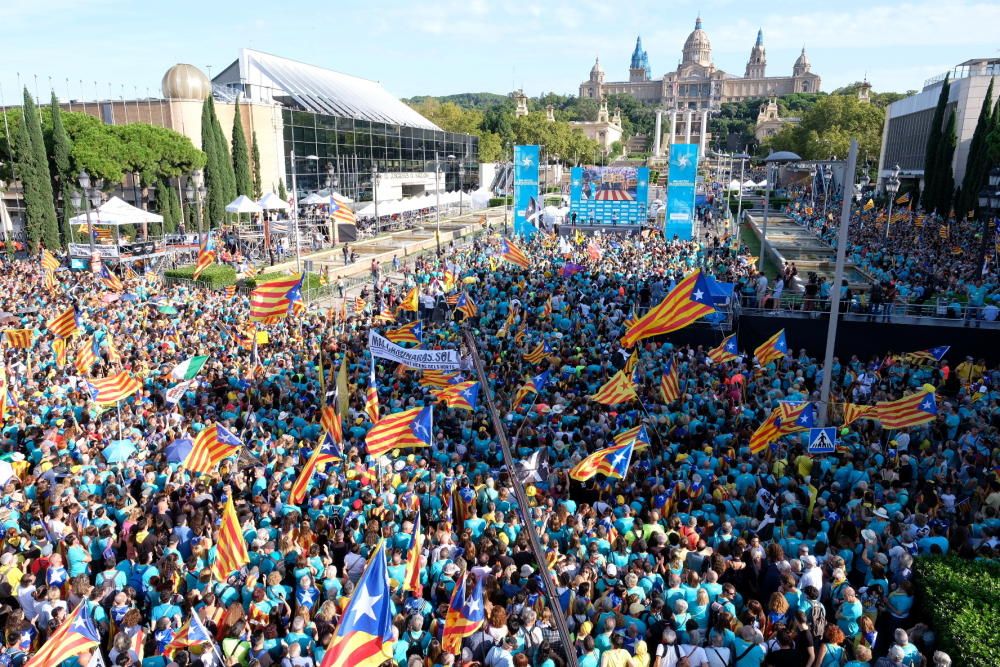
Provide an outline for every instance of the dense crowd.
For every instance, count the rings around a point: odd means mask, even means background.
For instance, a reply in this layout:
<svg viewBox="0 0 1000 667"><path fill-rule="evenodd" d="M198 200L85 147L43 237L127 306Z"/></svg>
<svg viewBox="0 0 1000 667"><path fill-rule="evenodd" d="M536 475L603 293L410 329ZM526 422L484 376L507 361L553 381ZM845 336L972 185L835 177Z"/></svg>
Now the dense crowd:
<svg viewBox="0 0 1000 667"><path fill-rule="evenodd" d="M1000 313L1000 281L997 269L997 233L991 228L986 231L985 261L981 260L983 225L979 219L967 217L945 219L940 216L913 212L900 204L892 214L893 221L887 225L888 209L876 206L866 212L861 204L853 209L849 238L848 259L873 278L873 287L864 304L866 308L905 310L907 305L943 305L942 314L951 309L950 316L995 321ZM785 209L794 220L817 231L818 236L836 248L840 205L835 199L830 205L836 210L824 216L822 209L809 207L800 198Z"/></svg>
<svg viewBox="0 0 1000 667"><path fill-rule="evenodd" d="M834 405L894 399L928 383L938 387L939 416L931 425L893 433L866 419L843 429L837 454L810 457L801 434L783 437L762 454L750 454L748 437L781 400L815 400L824 368L802 351L759 368L751 360L714 365L705 354L720 338L703 326L704 343L680 346L656 338L637 345L640 401L607 407L587 398L630 358L618 342L627 320L661 300L682 276L699 266L723 283L753 280L753 262L724 244L671 243L646 235L586 239L567 248L544 236L525 246L530 271L500 260L495 236L400 269L404 277L378 275L359 302L314 305L262 330L268 338L250 349L247 298L164 284L144 276L125 282L125 293L111 293L89 275L60 270L58 288L49 292L31 261L5 262L0 271L6 326L37 330L31 349L5 349L9 394L0 461L6 462L0 516L5 531L0 568L1 661L21 666L82 600L93 612L107 665L319 666L369 555L384 542L393 591L393 665L563 666L572 651L581 667L630 667L802 665L951 664L915 603L914 558L939 552L990 560L1000 552L1000 486L993 471L1000 463L1000 368L973 363L899 361L875 366L856 358L834 361ZM413 285L447 317L423 321L423 346L460 349L460 326L472 329L518 462L531 507L519 507L484 403L472 411L436 406L432 447L399 451L377 462L365 457L368 327L397 327L372 318L394 308ZM344 459L315 474L302 505L287 502L290 488L321 434L319 413L340 364L348 365L350 410L342 416ZM246 447L211 475L193 475L169 457L170 444L217 422L241 435ZM647 426L651 446L635 454L626 478L572 482L569 467L639 423ZM451 594L463 576L485 582L486 621L455 656L442 650L442 630ZM112 408L94 405L73 359L95 336L102 342L93 377L127 371L143 383L142 392ZM374 371L383 415L434 401L420 373L379 360ZM212 577L222 507L233 499L250 553L250 566L222 582ZM60 368L45 322L76 301L84 330ZM195 354L211 359L175 407L164 401L174 365ZM216 641L162 655L191 613L197 614ZM418 597L400 590L417 519L425 536ZM447 271L479 309L469 320L447 305ZM658 386L667 361L677 365L682 397L665 405ZM551 382L517 405L512 400L524 379L551 370ZM533 557L525 531L536 530L547 554L543 564ZM529 364L522 355L542 341L550 347L541 363ZM554 610L564 613L571 636L567 645L555 628ZM559 599L545 596L541 571L554 575ZM567 276L567 261L583 267ZM122 440L135 451L121 457Z"/></svg>

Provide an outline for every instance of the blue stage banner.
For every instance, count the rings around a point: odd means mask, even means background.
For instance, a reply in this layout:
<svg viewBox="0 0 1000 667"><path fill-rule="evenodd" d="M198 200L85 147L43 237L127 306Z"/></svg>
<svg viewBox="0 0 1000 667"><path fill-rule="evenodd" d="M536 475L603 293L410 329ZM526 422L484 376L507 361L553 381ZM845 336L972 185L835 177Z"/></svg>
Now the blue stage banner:
<svg viewBox="0 0 1000 667"><path fill-rule="evenodd" d="M682 240L691 240L693 232L693 225L695 218L695 190L698 160L698 144L671 144L670 149L665 225L665 238L669 240L675 236Z"/></svg>
<svg viewBox="0 0 1000 667"><path fill-rule="evenodd" d="M535 145L514 147L514 187L513 191L514 221L514 235L530 239L537 231L537 224L542 212L542 204L539 194L539 146Z"/></svg>
<svg viewBox="0 0 1000 667"><path fill-rule="evenodd" d="M583 180L583 167L578 166L571 169L570 197L571 207L574 202L579 202L582 196Z"/></svg>

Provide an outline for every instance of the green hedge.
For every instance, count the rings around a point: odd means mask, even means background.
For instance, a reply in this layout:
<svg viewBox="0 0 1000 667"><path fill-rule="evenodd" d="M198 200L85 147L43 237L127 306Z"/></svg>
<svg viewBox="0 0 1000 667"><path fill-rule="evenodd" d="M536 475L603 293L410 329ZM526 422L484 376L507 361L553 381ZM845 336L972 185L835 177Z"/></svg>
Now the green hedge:
<svg viewBox="0 0 1000 667"><path fill-rule="evenodd" d="M236 282L236 272L234 268L228 265L214 264L204 270L199 276L197 282L202 283L207 287L211 289L220 289ZM193 280L194 266L165 270L165 277L189 280Z"/></svg>
<svg viewBox="0 0 1000 667"><path fill-rule="evenodd" d="M997 620L1000 616L1000 561L968 561L953 556L941 557L917 558L915 569L919 608L926 610L939 637L941 646L952 658L953 664L968 667L995 667L1000 664L1000 632L997 627Z"/></svg>
<svg viewBox="0 0 1000 667"><path fill-rule="evenodd" d="M512 204L512 198L508 196L509 197L496 197L489 199L488 204L489 207L494 207L499 206L508 205Z"/></svg>

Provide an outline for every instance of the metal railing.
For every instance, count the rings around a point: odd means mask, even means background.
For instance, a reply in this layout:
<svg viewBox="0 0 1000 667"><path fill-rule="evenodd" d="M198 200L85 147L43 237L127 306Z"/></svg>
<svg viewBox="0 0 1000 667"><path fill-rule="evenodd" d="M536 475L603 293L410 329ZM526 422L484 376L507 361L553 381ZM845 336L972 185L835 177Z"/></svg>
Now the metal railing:
<svg viewBox="0 0 1000 667"><path fill-rule="evenodd" d="M940 298L931 303L916 303L903 300L877 304L855 298L849 304L842 302L841 316L850 319L916 323L921 320L939 320L945 322L994 326L1000 329L1000 309L994 306L974 306ZM742 312L797 314L813 314L828 313L830 309L830 298L809 298L798 292L784 292L777 304L769 294L762 304L755 295L739 294L739 307Z"/></svg>

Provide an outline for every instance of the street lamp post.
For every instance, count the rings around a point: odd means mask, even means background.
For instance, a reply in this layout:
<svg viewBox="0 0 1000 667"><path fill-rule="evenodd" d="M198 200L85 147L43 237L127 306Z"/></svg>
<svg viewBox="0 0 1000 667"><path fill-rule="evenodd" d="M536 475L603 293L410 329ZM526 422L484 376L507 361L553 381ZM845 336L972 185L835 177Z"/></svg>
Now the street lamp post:
<svg viewBox="0 0 1000 667"><path fill-rule="evenodd" d="M464 184L464 172L465 174L464 162L460 162L458 167L459 185L459 192L460 196L459 205L460 203L459 212L459 217L461 217L463 213L463 206Z"/></svg>
<svg viewBox="0 0 1000 667"><path fill-rule="evenodd" d="M96 261L98 257L95 245L95 238L91 213L91 208L97 208L101 202L101 190L103 179L96 179L93 189L90 175L85 170L80 172L78 179L81 191L73 193L71 201L77 210L82 202L84 206L87 223L89 244L92 271L96 270Z"/></svg>
<svg viewBox="0 0 1000 667"><path fill-rule="evenodd" d="M743 188L743 179L745 175L744 171L745 165L745 161L749 159L749 156L745 153L741 153L737 156L740 160L740 171L738 197L738 210L736 216L736 228L738 233L738 229L742 212Z"/></svg>
<svg viewBox="0 0 1000 667"><path fill-rule="evenodd" d="M372 167L372 176L373 198L375 213L375 231L377 237L380 231L378 207L378 195L377 191L378 171L378 164L373 162Z"/></svg>
<svg viewBox="0 0 1000 667"><path fill-rule="evenodd" d="M196 169L188 179L187 185L185 191L185 197L190 204L194 203L196 207L197 226L199 235L201 238L202 230L202 206L204 197L207 192L203 184L203 172Z"/></svg>
<svg viewBox="0 0 1000 667"><path fill-rule="evenodd" d="M979 193L978 197L982 226L982 236L978 264L976 268L979 278L985 273L986 257L992 222L1000 209L1000 165L991 169L988 175L988 185Z"/></svg>
<svg viewBox="0 0 1000 667"><path fill-rule="evenodd" d="M830 195L830 187L833 175L831 164L826 164L823 168L824 196L824 218L826 217L828 210Z"/></svg>
<svg viewBox="0 0 1000 667"><path fill-rule="evenodd" d="M889 199L888 208L888 214L886 222L885 238L888 238L892 216L892 210L895 198L900 186L900 180L899 178L900 168L898 164L895 166L891 176L887 180L885 187Z"/></svg>
<svg viewBox="0 0 1000 667"><path fill-rule="evenodd" d="M439 156L438 152L435 152L435 191L436 203L435 207L436 223L436 229L435 233L437 250L437 255L440 256L440 173Z"/></svg>
<svg viewBox="0 0 1000 667"><path fill-rule="evenodd" d="M815 212L816 202L816 177L818 172L815 164L811 165L809 170L810 180L811 207Z"/></svg>
<svg viewBox="0 0 1000 667"><path fill-rule="evenodd" d="M299 219L298 211L299 205L297 183L297 171L296 156L294 150L290 152L292 172L292 197L294 201L292 208L292 221L294 229L295 254L296 258L296 272L301 274L301 253L300 242ZM304 159L318 161L318 156L311 154L304 157Z"/></svg>
<svg viewBox="0 0 1000 667"><path fill-rule="evenodd" d="M767 237L766 239L770 202L770 192L774 185L777 175L779 164L801 160L801 157L794 153L789 151L781 151L772 153L765 159L766 171L766 180L764 214L761 236L761 247L758 268L759 272L763 272L765 259L767 248Z"/></svg>
<svg viewBox="0 0 1000 667"><path fill-rule="evenodd" d="M328 227L328 238L331 240L334 247L339 244L339 226L332 214L332 207L334 196L334 190L338 183L333 165L328 162L326 167L327 177L325 182L327 187L330 199L330 211Z"/></svg>

